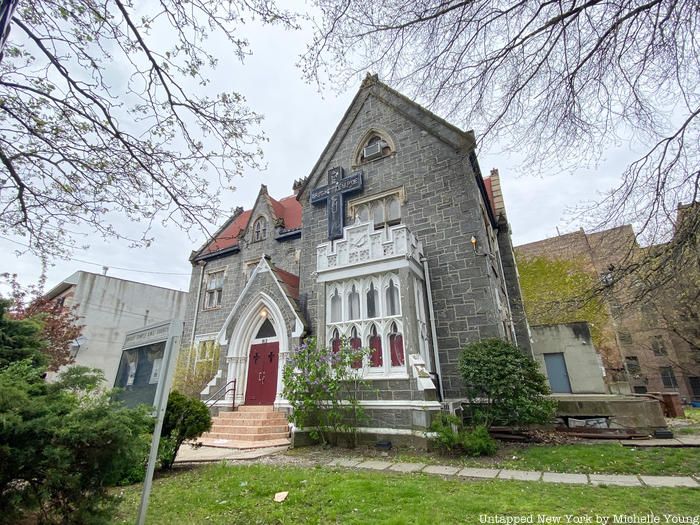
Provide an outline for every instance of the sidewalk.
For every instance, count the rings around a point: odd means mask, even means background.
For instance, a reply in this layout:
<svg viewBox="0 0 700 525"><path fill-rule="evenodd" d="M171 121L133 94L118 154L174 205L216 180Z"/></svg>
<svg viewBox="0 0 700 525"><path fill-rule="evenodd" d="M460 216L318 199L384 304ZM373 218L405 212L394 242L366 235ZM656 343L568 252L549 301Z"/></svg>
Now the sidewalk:
<svg viewBox="0 0 700 525"><path fill-rule="evenodd" d="M429 465L421 463L410 463L375 460L369 460L362 458L336 458L331 460L305 460L305 464L296 466L322 466L336 468L363 469L373 471L383 471L403 474L418 473L477 480L511 480L584 485L602 485L636 487L685 487L700 488L700 476L669 476L561 473L502 469L498 468L466 468L443 465ZM287 450L286 446L244 451L209 447L194 448L188 445L181 448L176 463L206 463L224 461L255 460L278 454ZM269 458L268 464L277 464L284 465L284 455L276 458Z"/></svg>
<svg viewBox="0 0 700 525"><path fill-rule="evenodd" d="M421 473L445 476L454 476L473 479L492 479L530 481L539 481L551 483L581 484L592 485L611 485L639 487L645 486L652 487L686 487L699 488L700 484L696 477L686 476L613 475L560 473L498 469L472 468L462 468L450 466L428 465L417 463L395 463L384 461L353 459L334 459L326 466L337 467L364 469L405 473Z"/></svg>

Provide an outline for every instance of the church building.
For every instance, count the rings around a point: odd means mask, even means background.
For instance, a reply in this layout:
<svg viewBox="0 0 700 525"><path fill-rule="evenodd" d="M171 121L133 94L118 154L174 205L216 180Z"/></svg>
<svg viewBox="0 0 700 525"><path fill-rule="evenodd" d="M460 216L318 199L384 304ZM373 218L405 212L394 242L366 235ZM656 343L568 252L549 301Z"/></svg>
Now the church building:
<svg viewBox="0 0 700 525"><path fill-rule="evenodd" d="M497 170L484 180L477 161L474 132L460 130L382 83L373 75L366 78L310 174L294 182L293 195L278 199L263 184L252 210L239 209L190 259L193 269L182 345L204 349L219 345L219 371L202 395L208 396L235 380L235 400L229 388L219 407L266 406L282 411L289 408L282 394L282 371L287 354L307 336L315 336L321 345L332 346L344 337L353 345L371 349L361 368L371 387L359 395L368 420L360 433L388 439L423 438L435 414L464 396L457 358L467 343L495 336L516 342L526 353L531 350Z"/></svg>

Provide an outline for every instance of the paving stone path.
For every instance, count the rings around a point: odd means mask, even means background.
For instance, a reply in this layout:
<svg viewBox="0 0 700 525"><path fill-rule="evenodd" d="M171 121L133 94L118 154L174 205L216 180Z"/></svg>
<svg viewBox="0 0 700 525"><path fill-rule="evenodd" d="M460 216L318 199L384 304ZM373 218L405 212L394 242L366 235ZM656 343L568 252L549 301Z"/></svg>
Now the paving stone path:
<svg viewBox="0 0 700 525"><path fill-rule="evenodd" d="M358 469L373 471L388 471L405 474L410 473L420 473L465 479L491 479L527 481L584 485L608 485L634 487L685 487L700 488L700 476L661 476L639 475L560 473L490 468L459 467L444 465L429 465L422 463L394 462L384 459L374 459L343 457L338 457L329 461L325 459L307 459L302 461L308 466L317 465L322 466ZM203 463L223 461L234 462L256 460L260 461L268 460L273 464L284 464L287 457L283 453L289 447L275 447L251 451L239 451L208 447L193 448L187 445L180 449L177 463Z"/></svg>
<svg viewBox="0 0 700 525"><path fill-rule="evenodd" d="M396 463L388 461L368 460L344 458L336 458L325 464L326 466L348 468L364 469L376 471L390 471L404 473L421 473L461 478L514 480L525 481L540 481L550 483L579 484L588 485L603 485L663 487L685 487L700 488L700 480L690 476L664 476L630 475L584 474L529 471L489 468L461 468L452 466L428 465L417 463Z"/></svg>

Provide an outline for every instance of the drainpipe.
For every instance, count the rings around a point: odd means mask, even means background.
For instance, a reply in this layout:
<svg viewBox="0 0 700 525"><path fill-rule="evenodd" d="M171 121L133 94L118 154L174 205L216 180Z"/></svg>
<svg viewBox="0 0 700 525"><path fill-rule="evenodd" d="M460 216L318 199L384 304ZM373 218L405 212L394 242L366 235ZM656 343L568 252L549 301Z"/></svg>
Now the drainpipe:
<svg viewBox="0 0 700 525"><path fill-rule="evenodd" d="M432 292L428 261L426 257L422 255L421 260L423 266L428 298L428 302L433 348L433 353L436 367L439 372L438 377L438 381L440 394L440 398L443 402L445 400L444 389L441 373L442 372L439 355L436 329L435 324L435 317L432 299Z"/></svg>
<svg viewBox="0 0 700 525"><path fill-rule="evenodd" d="M198 286L193 323L191 335L191 339L190 346L193 347L194 343L200 303L201 292L203 283L204 272L207 261L200 261L197 263L200 268L200 278Z"/></svg>

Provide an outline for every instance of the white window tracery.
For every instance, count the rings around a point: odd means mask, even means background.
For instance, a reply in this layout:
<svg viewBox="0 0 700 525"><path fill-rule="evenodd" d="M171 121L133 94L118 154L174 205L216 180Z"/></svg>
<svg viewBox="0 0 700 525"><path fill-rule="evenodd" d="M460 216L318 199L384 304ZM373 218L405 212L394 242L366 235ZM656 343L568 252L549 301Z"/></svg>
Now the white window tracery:
<svg viewBox="0 0 700 525"><path fill-rule="evenodd" d="M328 344L335 350L339 349L341 339L346 338L351 347L357 349L364 347L370 349L369 355L365 356L363 363L357 363L354 368L362 367L368 376L381 376L405 373L406 359L403 338L403 321L401 317L400 295L400 282L398 276L393 273L371 275L352 280L332 283L327 287L327 326L326 331Z"/></svg>

